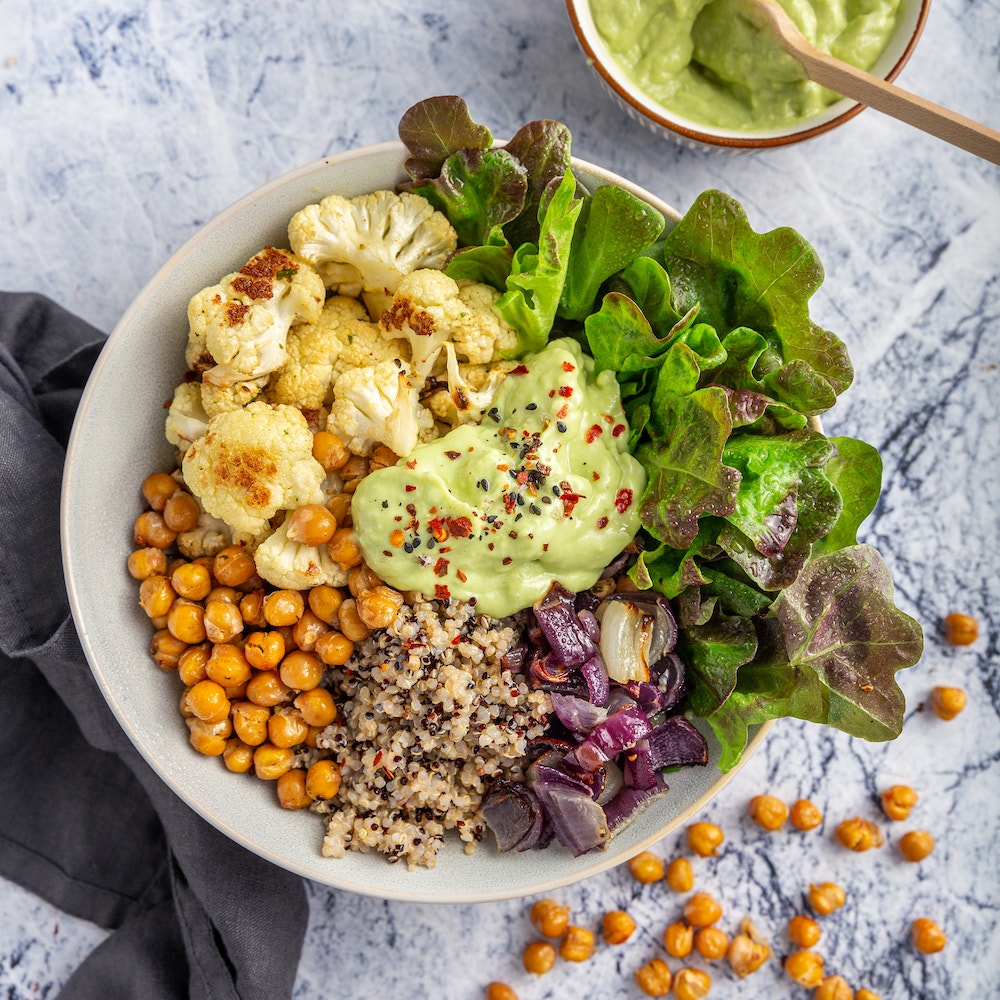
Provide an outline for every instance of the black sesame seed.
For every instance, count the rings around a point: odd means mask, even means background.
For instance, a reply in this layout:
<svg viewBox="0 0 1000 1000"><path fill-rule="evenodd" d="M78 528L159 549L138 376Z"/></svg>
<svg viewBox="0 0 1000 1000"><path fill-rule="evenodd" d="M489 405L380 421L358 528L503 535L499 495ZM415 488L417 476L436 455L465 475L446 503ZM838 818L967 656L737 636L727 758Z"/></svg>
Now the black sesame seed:
<svg viewBox="0 0 1000 1000"><path fill-rule="evenodd" d="M538 408L537 407L537 403L530 403L526 405L525 409L530 410L528 411L533 411Z"/></svg>
<svg viewBox="0 0 1000 1000"><path fill-rule="evenodd" d="M565 433L567 429L567 425L561 421L557 421L557 430L561 433Z"/></svg>

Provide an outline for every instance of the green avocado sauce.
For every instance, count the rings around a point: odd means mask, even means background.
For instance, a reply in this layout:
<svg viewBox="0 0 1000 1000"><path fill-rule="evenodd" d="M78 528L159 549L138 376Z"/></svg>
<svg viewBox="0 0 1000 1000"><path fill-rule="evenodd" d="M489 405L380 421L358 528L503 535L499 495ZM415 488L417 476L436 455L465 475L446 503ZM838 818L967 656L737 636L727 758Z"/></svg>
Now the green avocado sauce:
<svg viewBox="0 0 1000 1000"><path fill-rule="evenodd" d="M642 91L672 111L697 123L738 131L787 126L809 120L840 96L804 78L800 65L784 51L766 27L757 27L738 0L589 0L595 24L618 65ZM777 0L813 46L859 68L870 70L885 48L895 28L900 11L900 0Z"/></svg>
<svg viewBox="0 0 1000 1000"><path fill-rule="evenodd" d="M627 450L628 429L614 371L594 372L594 363L572 339L558 339L525 359L504 379L480 425L461 425L438 440L420 446L395 466L375 471L362 480L353 498L356 534L367 564L389 585L438 598L476 599L480 612L501 618L536 602L556 580L574 593L594 585L606 565L632 540L639 527L638 502L645 485L645 471Z"/></svg>

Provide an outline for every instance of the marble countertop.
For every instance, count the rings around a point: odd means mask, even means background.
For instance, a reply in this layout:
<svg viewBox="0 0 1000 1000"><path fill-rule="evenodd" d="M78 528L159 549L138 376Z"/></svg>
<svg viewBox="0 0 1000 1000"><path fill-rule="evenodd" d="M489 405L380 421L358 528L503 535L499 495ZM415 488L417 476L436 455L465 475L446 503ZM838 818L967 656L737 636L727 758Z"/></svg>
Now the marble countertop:
<svg viewBox="0 0 1000 1000"><path fill-rule="evenodd" d="M927 641L923 662L900 677L909 704L903 735L891 744L871 745L807 724L780 721L761 750L703 814L728 833L721 856L696 864L698 884L722 900L729 929L748 913L769 934L779 955L791 950L783 929L811 881L835 880L845 888L849 903L822 925L827 968L889 1000L1000 997L1000 674L996 660L1000 614L1000 390L1000 170L872 111L807 144L748 156L700 152L670 144L621 114L585 65L562 3L513 0L447 5L416 0L251 3L244 0L5 0L0 52L0 289L41 291L106 331L167 256L205 220L256 186L296 166L349 147L394 138L398 115L419 97L457 92L499 136L536 117L558 117L572 128L575 153L629 177L682 210L706 187L720 187L742 200L757 231L789 224L818 249L828 277L812 303L813 317L847 341L858 375L825 422L828 432L862 437L880 448L885 464L884 495L862 534L881 549L894 573L899 605L923 622ZM596 927L607 910L628 909L640 929L623 947L603 947L586 967L562 963L542 979L524 974L518 956L532 936L525 901L436 907L380 901L310 884L311 919L294 992L302 1000L336 993L363 998L480 997L490 979L509 981L522 999L636 997L631 971L661 951L659 936L681 906L663 887L642 888L617 869L558 892L580 923ZM915 92L997 127L999 14L995 4L934 0L922 41L898 82ZM0 997L51 997L103 934L7 882L0 882ZM937 838L937 850L920 866L902 863L893 845L856 856L833 843L832 828L849 815L879 818L878 790L900 781L922 796L910 822L891 829L925 828ZM814 799L827 814L823 828L810 834L763 834L746 817L746 799L762 791ZM711 996L793 998L802 994L773 962L742 983L718 968ZM941 683L964 687L970 703L959 719L945 724L925 708L930 688ZM943 953L922 957L907 942L911 920L934 917L950 935ZM951 610L980 620L981 638L969 648L949 647L939 625ZM666 857L681 849L674 833L658 847Z"/></svg>

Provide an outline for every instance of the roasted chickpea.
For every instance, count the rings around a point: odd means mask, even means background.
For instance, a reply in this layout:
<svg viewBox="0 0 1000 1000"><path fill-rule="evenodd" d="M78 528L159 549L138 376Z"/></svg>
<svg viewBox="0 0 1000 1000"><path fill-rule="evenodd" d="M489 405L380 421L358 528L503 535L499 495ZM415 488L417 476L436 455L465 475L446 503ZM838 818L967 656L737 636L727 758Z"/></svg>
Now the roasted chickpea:
<svg viewBox="0 0 1000 1000"><path fill-rule="evenodd" d="M870 990L863 988L855 993L855 1000L881 1000L881 997Z"/></svg>
<svg viewBox="0 0 1000 1000"><path fill-rule="evenodd" d="M716 855L718 847L724 842L724 835L720 827L714 823L704 822L698 822L688 827L687 834L688 845L692 852L700 856L706 857Z"/></svg>
<svg viewBox="0 0 1000 1000"><path fill-rule="evenodd" d="M318 687L299 694L294 700L293 705L298 710L306 724L312 727L326 727L335 721L337 714L337 709L333 696L328 689Z"/></svg>
<svg viewBox="0 0 1000 1000"><path fill-rule="evenodd" d="M234 729L240 740L251 747L255 747L264 743L267 738L267 724L270 717L270 709L247 700L240 700L232 703L232 720Z"/></svg>
<svg viewBox="0 0 1000 1000"><path fill-rule="evenodd" d="M802 831L812 830L820 825L823 817L822 813L814 803L807 799L799 799L792 805L790 812L790 820L795 827Z"/></svg>
<svg viewBox="0 0 1000 1000"><path fill-rule="evenodd" d="M704 927L714 923L722 916L722 908L718 901L710 894L705 892L695 892L687 901L684 908L684 917L687 923L693 927Z"/></svg>
<svg viewBox="0 0 1000 1000"><path fill-rule="evenodd" d="M167 567L167 557L163 550L152 546L146 546L134 550L129 556L127 562L128 573L134 578L141 581L150 577L165 574Z"/></svg>
<svg viewBox="0 0 1000 1000"><path fill-rule="evenodd" d="M933 712L944 721L949 721L955 718L964 708L966 704L966 695L963 689L957 687L937 686L932 689L930 701Z"/></svg>
<svg viewBox="0 0 1000 1000"><path fill-rule="evenodd" d="M556 948L548 941L539 940L530 943L525 947L522 957L523 966L527 972L537 975L542 975L548 973L556 962Z"/></svg>
<svg viewBox="0 0 1000 1000"><path fill-rule="evenodd" d="M606 913L602 920L602 928L604 940L611 945L616 945L624 943L634 933L636 926L635 922L627 912L620 910L616 910Z"/></svg>
<svg viewBox="0 0 1000 1000"><path fill-rule="evenodd" d="M808 895L810 905L817 914L828 915L843 906L846 899L844 891L839 885L831 882L824 882L817 884L810 884Z"/></svg>
<svg viewBox="0 0 1000 1000"><path fill-rule="evenodd" d="M155 472L148 476L143 482L141 489L142 495L151 508L155 511L162 512L166 502L178 489L178 483L172 476L165 472Z"/></svg>
<svg viewBox="0 0 1000 1000"><path fill-rule="evenodd" d="M212 569L213 575L222 586L235 588L245 583L252 578L256 571L256 567L253 557L242 545L232 545L222 549L214 556Z"/></svg>
<svg viewBox="0 0 1000 1000"><path fill-rule="evenodd" d="M292 626L301 618L304 611L305 603L301 593L297 590L285 589L279 589L265 596L263 611L266 621L273 626Z"/></svg>
<svg viewBox="0 0 1000 1000"><path fill-rule="evenodd" d="M809 989L814 989L822 982L824 970L824 959L818 954L809 950L799 950L786 957L784 964L787 975L798 984Z"/></svg>
<svg viewBox="0 0 1000 1000"><path fill-rule="evenodd" d="M814 1000L854 1000L854 993L845 979L838 975L825 976L814 992Z"/></svg>
<svg viewBox="0 0 1000 1000"><path fill-rule="evenodd" d="M709 961L719 960L726 956L730 942L728 934L721 929L713 926L707 926L699 929L694 936L694 949L705 959Z"/></svg>
<svg viewBox="0 0 1000 1000"><path fill-rule="evenodd" d="M279 748L265 742L254 750L254 768L256 776L263 780L275 780L283 774L291 770L294 762L294 752L288 748Z"/></svg>
<svg viewBox="0 0 1000 1000"><path fill-rule="evenodd" d="M969 645L975 642L978 637L979 629L979 624L976 618L966 614L954 612L947 615L944 620L944 632L947 643L954 645Z"/></svg>
<svg viewBox="0 0 1000 1000"><path fill-rule="evenodd" d="M565 931L569 921L570 908L550 898L545 898L533 904L530 911L530 919L539 932L547 937L556 938L561 936Z"/></svg>
<svg viewBox="0 0 1000 1000"><path fill-rule="evenodd" d="M151 640L150 649L151 655L161 670L168 671L178 668L181 658L188 649L192 648L187 642L172 635L169 629L158 629Z"/></svg>
<svg viewBox="0 0 1000 1000"><path fill-rule="evenodd" d="M731 968L737 977L743 978L757 971L771 955L770 947L763 940L756 940L747 933L739 933L733 937L728 949L727 958Z"/></svg>
<svg viewBox="0 0 1000 1000"><path fill-rule="evenodd" d="M670 957L685 958L691 953L693 947L694 929L683 921L675 921L666 927L663 936L664 948Z"/></svg>
<svg viewBox="0 0 1000 1000"><path fill-rule="evenodd" d="M664 997L668 995L672 984L672 974L666 962L658 958L654 958L634 972L635 983L645 995L652 997Z"/></svg>
<svg viewBox="0 0 1000 1000"><path fill-rule="evenodd" d="M190 531L197 527L201 511L199 504L190 494L182 490L178 490L166 500L162 511L162 515L165 523L170 530L179 533Z"/></svg>
<svg viewBox="0 0 1000 1000"><path fill-rule="evenodd" d="M945 947L947 938L940 926L934 921L928 918L919 918L911 925L911 937L914 947L923 954L930 954L940 952Z"/></svg>
<svg viewBox="0 0 1000 1000"><path fill-rule="evenodd" d="M802 949L810 949L817 944L821 936L821 930L818 923L811 918L803 915L795 915L789 921L787 928L787 934L791 942Z"/></svg>
<svg viewBox="0 0 1000 1000"><path fill-rule="evenodd" d="M493 982L487 985L486 994L486 1000L518 1000L518 996L510 986L501 982Z"/></svg>
<svg viewBox="0 0 1000 1000"><path fill-rule="evenodd" d="M903 859L909 862L920 862L932 853L935 845L934 837L926 831L920 830L908 831L901 837L898 843L898 850Z"/></svg>
<svg viewBox="0 0 1000 1000"><path fill-rule="evenodd" d="M314 651L326 665L336 666L346 664L353 654L354 648L354 643L340 632L332 630L321 635L316 642Z"/></svg>
<svg viewBox="0 0 1000 1000"><path fill-rule="evenodd" d="M629 860L627 866L634 879L641 884L651 884L664 878L664 866L663 859L648 851L644 851Z"/></svg>
<svg viewBox="0 0 1000 1000"><path fill-rule="evenodd" d="M337 795L341 785L341 777L340 768L336 761L328 759L323 759L314 762L308 769L306 773L306 790L312 799L319 799L328 800Z"/></svg>
<svg viewBox="0 0 1000 1000"><path fill-rule="evenodd" d="M711 979L708 973L698 969L690 968L679 969L674 977L673 988L674 994L677 1000L701 1000L709 994L711 987Z"/></svg>
<svg viewBox="0 0 1000 1000"><path fill-rule="evenodd" d="M276 790L280 807L289 810L297 810L308 808L312 800L306 789L306 775L302 769L290 769L276 778Z"/></svg>
<svg viewBox="0 0 1000 1000"><path fill-rule="evenodd" d="M877 825L870 821L859 817L843 820L836 828L834 836L841 845L855 852L862 852L872 848L881 847L884 842L883 834Z"/></svg>
<svg viewBox="0 0 1000 1000"><path fill-rule="evenodd" d="M755 823L763 829L772 832L780 829L788 818L789 812L787 805L780 799L770 794L753 796L748 803L748 812Z"/></svg>
<svg viewBox="0 0 1000 1000"><path fill-rule="evenodd" d="M883 811L891 820L900 821L907 819L912 809L918 801L918 794L909 786L896 784L891 786L883 791L880 796Z"/></svg>
<svg viewBox="0 0 1000 1000"><path fill-rule="evenodd" d="M252 667L258 670L272 670L281 662L285 655L285 642L282 634L277 630L253 631L247 638L243 651L246 658Z"/></svg>
<svg viewBox="0 0 1000 1000"><path fill-rule="evenodd" d="M592 956L594 949L594 933L584 928L570 924L566 930L565 935L559 947L559 955L567 961L582 962L587 960Z"/></svg>
<svg viewBox="0 0 1000 1000"><path fill-rule="evenodd" d="M685 893L690 891L694 884L694 874L690 861L684 857L679 857L672 860L667 867L666 874L666 880L670 889L677 893Z"/></svg>
<svg viewBox="0 0 1000 1000"><path fill-rule="evenodd" d="M223 760L227 769L234 773L247 773L253 768L253 748L244 743L238 737L232 737L227 740L226 747L223 753Z"/></svg>

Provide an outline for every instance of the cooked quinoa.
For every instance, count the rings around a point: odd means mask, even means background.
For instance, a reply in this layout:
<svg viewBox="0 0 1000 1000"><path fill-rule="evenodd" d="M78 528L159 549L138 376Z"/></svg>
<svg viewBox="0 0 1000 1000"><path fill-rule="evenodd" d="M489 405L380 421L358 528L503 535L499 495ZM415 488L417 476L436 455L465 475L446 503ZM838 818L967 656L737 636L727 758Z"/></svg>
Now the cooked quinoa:
<svg viewBox="0 0 1000 1000"><path fill-rule="evenodd" d="M331 669L333 692L340 706L339 720L319 734L318 747L331 750L341 765L342 785L336 798L313 807L327 815L323 854L341 858L348 850L383 852L391 863L404 860L409 868L433 867L446 830L456 829L470 854L487 831L479 807L490 778L500 775L519 780L527 741L544 733L552 702L544 692L530 690L523 676L503 668L500 657L518 641L519 629L510 619L498 620L477 614L473 604L455 601L429 601L403 606L394 624L360 643L346 665Z"/></svg>

